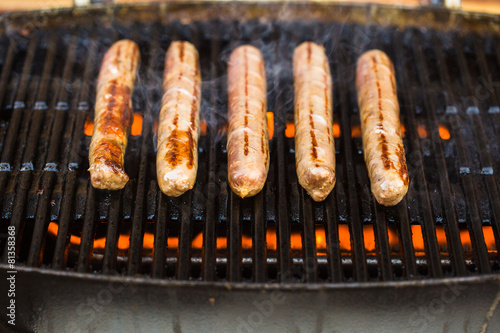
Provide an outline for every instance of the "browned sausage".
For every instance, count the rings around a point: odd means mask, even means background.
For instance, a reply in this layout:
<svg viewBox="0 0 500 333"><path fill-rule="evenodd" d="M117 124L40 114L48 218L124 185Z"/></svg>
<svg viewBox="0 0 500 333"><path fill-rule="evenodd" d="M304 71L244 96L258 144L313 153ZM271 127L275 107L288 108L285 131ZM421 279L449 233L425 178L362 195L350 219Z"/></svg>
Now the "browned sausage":
<svg viewBox="0 0 500 333"><path fill-rule="evenodd" d="M295 96L295 153L297 174L299 182L315 201L321 201L325 199L334 187L336 181L335 166L335 150L332 126L332 82L328 60L323 47L311 42L304 42L295 49L293 57L294 84Z"/></svg>
<svg viewBox="0 0 500 333"><path fill-rule="evenodd" d="M123 189L129 178L124 169L124 156L127 144L127 136L129 132L133 117L131 96L133 91L140 55L137 44L129 40L122 40L113 44L104 56L97 83L97 93L95 106L94 127L89 153L89 159L91 182L95 188L113 190Z"/></svg>
<svg viewBox="0 0 500 333"><path fill-rule="evenodd" d="M267 107L265 70L264 61L260 51L252 46L246 45L235 48L230 57L228 67L228 93L229 121L227 145L228 157L228 169L229 183L233 191L242 198L253 196L261 191L265 183L269 168L269 153L268 130L266 115Z"/></svg>
<svg viewBox="0 0 500 333"><path fill-rule="evenodd" d="M188 42L179 41L172 43L167 52L165 62L162 105L159 121L157 161L157 177L161 191L167 195L176 197L193 188L196 178L198 163L199 116L201 92L201 79L198 55L196 48Z"/></svg>
<svg viewBox="0 0 500 333"><path fill-rule="evenodd" d="M379 50L372 50L365 53L357 60L356 82L360 115L364 157L371 183L371 190L378 203L387 206L393 206L400 202L407 192L409 181L403 143L401 135L401 128L399 116L399 106L397 97L394 67L389 57L383 52Z"/></svg>

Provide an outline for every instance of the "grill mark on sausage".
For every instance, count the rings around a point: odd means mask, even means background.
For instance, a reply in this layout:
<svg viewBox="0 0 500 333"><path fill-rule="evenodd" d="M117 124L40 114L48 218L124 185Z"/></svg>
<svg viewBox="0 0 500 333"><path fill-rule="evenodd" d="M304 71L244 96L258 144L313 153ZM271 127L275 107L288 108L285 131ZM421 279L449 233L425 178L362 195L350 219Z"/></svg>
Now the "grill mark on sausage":
<svg viewBox="0 0 500 333"><path fill-rule="evenodd" d="M195 60L195 78L193 88L193 99L191 107L190 122L190 130L188 131L189 139L189 157L187 165L188 169L192 169L194 162L194 145L193 132L195 129L195 125L196 109L197 103L198 87L196 78L198 77L199 73L199 62L197 58Z"/></svg>
<svg viewBox="0 0 500 333"><path fill-rule="evenodd" d="M107 101L106 108L101 113L98 121L99 125L98 130L104 134L120 135L119 131L128 132L132 119L132 111L130 105L130 88L123 84L118 83L116 80L112 80L106 88L104 96L108 95L110 96Z"/></svg>
<svg viewBox="0 0 500 333"><path fill-rule="evenodd" d="M124 169L122 163L122 148L120 145L110 142L106 140L103 140L95 146L94 153L94 160L99 161L103 163L111 169L115 174L124 173Z"/></svg>
<svg viewBox="0 0 500 333"><path fill-rule="evenodd" d="M178 124L179 116L177 113L173 120L173 124L175 127L172 131L166 143L167 153L165 156L165 160L173 167L177 166L183 161L183 157L190 153L190 147L192 147L192 136L190 131L182 131L178 130ZM188 161L187 165L190 170L192 167L192 163ZM186 141L188 142L186 145Z"/></svg>
<svg viewBox="0 0 500 333"><path fill-rule="evenodd" d="M316 150L317 144L316 137L314 132L311 128L310 133L311 137L312 149L311 155L315 161L318 158L317 149Z"/></svg>
<svg viewBox="0 0 500 333"><path fill-rule="evenodd" d="M135 65L137 57L139 56L139 52L138 48L134 47L133 49L133 53L131 57L130 58L130 69L135 70L136 70L134 65Z"/></svg>
<svg viewBox="0 0 500 333"><path fill-rule="evenodd" d="M328 90L327 66L327 62L325 57L323 61L323 65L324 75L323 74L324 83L325 87L324 88L325 111L325 116L327 120L329 119L328 108L329 102L328 97L328 93L327 88ZM332 130L331 128L328 128L328 136L327 134L328 140L328 144L332 143L331 142L330 134Z"/></svg>
<svg viewBox="0 0 500 333"><path fill-rule="evenodd" d="M248 143L249 145L249 140L247 131L244 131L244 155L247 156L249 152Z"/></svg>
<svg viewBox="0 0 500 333"><path fill-rule="evenodd" d="M399 162L399 166L398 173L402 180L405 185L408 185L409 181L408 173L405 159L404 150L401 144L398 144L398 149L397 147L396 153L398 157Z"/></svg>
<svg viewBox="0 0 500 333"><path fill-rule="evenodd" d="M381 158L383 165L385 169L389 169L394 166L392 162L389 158L388 144L384 131L383 121L384 119L382 109L382 101L381 90L378 73L377 64L378 64L375 56L372 56L373 65L372 68L376 77L376 81L378 96L379 123L377 127L379 127L381 132L380 136L381 148Z"/></svg>
<svg viewBox="0 0 500 333"><path fill-rule="evenodd" d="M262 125L261 142L261 151L263 155L265 152L265 147L264 142L265 136L265 132L264 128L265 124L264 119L261 124ZM262 104L261 113L262 114L266 114L263 112L265 112L264 108L264 104Z"/></svg>
<svg viewBox="0 0 500 333"><path fill-rule="evenodd" d="M118 64L119 66L120 61L119 59L121 55L121 45L122 44L118 45L116 52L115 62L117 66Z"/></svg>
<svg viewBox="0 0 500 333"><path fill-rule="evenodd" d="M247 50L248 49L244 48L244 77L245 81L244 85L245 93L245 109L244 126L248 128L248 116L249 112L248 107L248 59ZM249 151L249 146L248 148L249 143L247 131L245 131L244 134L244 155L247 156Z"/></svg>
<svg viewBox="0 0 500 333"><path fill-rule="evenodd" d="M182 131L178 129L178 125L179 115L178 111L180 91L178 89L176 99L176 114L173 121L174 128L168 138L166 143L167 153L165 156L165 160L173 167L180 165L187 155L187 161L186 166L188 169L192 169L194 165L194 139L193 134L196 111L196 100L193 98L193 101L191 105L190 118L190 125L188 131ZM184 51L185 43L180 43L179 58L181 65L184 61ZM198 91L196 79L193 86L193 97L197 95ZM195 64L195 77L198 77L199 70L198 61ZM183 77L182 66L179 66L180 70L178 78L180 81Z"/></svg>
<svg viewBox="0 0 500 333"><path fill-rule="evenodd" d="M311 128L310 132L311 140L311 156L315 161L318 157L317 151L316 146L317 148L317 142L316 137L314 131L315 127L313 117L312 118L313 113L311 101L311 96L310 93L308 97L309 101L309 121ZM310 65L311 57L311 44L309 43L307 44L308 60L308 66Z"/></svg>

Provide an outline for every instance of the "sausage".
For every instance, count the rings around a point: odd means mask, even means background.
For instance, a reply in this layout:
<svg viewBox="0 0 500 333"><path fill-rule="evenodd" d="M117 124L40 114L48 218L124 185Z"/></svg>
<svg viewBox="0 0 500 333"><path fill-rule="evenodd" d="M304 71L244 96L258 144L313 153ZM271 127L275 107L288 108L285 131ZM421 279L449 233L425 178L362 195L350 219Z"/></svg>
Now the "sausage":
<svg viewBox="0 0 500 333"><path fill-rule="evenodd" d="M166 54L163 87L162 105L159 118L158 137L157 145L158 149L156 162L158 183L162 192L169 196L177 197L194 187L198 166L199 117L201 94L201 78L198 51L191 43L184 41L176 41L171 44Z"/></svg>
<svg viewBox="0 0 500 333"><path fill-rule="evenodd" d="M400 202L407 192L409 180L401 131L399 115L399 107L396 90L395 71L390 58L383 52L379 50L370 50L362 55L357 61L356 78L356 84L360 116L363 145L364 157L371 184L371 190L378 203L387 206L393 206Z"/></svg>
<svg viewBox="0 0 500 333"><path fill-rule="evenodd" d="M335 165L335 149L332 125L333 120L332 95L332 81L328 61L323 46L310 42L304 42L295 49L293 56L294 90L295 96L295 155L298 180L301 185L315 201L323 201L329 194L335 185L336 180Z"/></svg>
<svg viewBox="0 0 500 333"><path fill-rule="evenodd" d="M229 110L228 121L229 122L227 143L228 161L228 176L230 186L235 193L243 198L253 196L260 192L265 184L269 168L269 153L268 128L266 114L267 108L266 89L265 66L261 52L253 46L245 45L237 48L231 54L228 65L228 106Z"/></svg>
<svg viewBox="0 0 500 333"><path fill-rule="evenodd" d="M113 44L104 56L98 78L93 133L89 150L89 159L91 182L94 187L99 189L116 190L122 189L130 179L124 169L124 156L127 144L127 138L133 118L132 103L131 99L140 58L140 53L137 44L129 40L122 40Z"/></svg>

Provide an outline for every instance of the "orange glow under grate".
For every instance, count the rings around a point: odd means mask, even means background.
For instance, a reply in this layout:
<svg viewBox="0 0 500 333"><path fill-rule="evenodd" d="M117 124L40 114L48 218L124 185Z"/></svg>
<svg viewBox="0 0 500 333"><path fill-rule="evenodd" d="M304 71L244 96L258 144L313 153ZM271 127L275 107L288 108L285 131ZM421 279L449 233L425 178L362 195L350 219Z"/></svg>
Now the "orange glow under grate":
<svg viewBox="0 0 500 333"><path fill-rule="evenodd" d="M274 116L273 112L267 112L266 114L267 116L269 137L270 141L273 137L274 135Z"/></svg>
<svg viewBox="0 0 500 333"><path fill-rule="evenodd" d="M413 244L416 256L419 257L425 256L424 237L423 239L422 228L420 225L411 225ZM339 224L338 228L340 249L342 253L347 254L351 251L351 238L348 224ZM363 232L365 248L367 254L376 255L376 243L373 225L363 225ZM327 254L327 246L326 233L323 226L318 226L315 231L317 253L319 256ZM491 226L483 226L483 231L486 245L489 253L497 253L493 230ZM440 249L442 253L447 253L447 248L446 235L443 226L436 226L436 236ZM266 247L268 251L277 251L277 245L276 230L268 229L266 233ZM295 231L290 234L290 245L292 250L298 251L302 251L302 236L300 232ZM468 230L461 230L460 235L464 251L472 251L472 246L470 236ZM399 248L399 239L397 233L389 228L388 233L389 246L393 249ZM152 250L154 246L154 234L145 232L143 240L143 248L147 250ZM127 250L130 245L130 235L119 235L117 246L119 250ZM192 248L196 250L203 250L203 233L200 233L192 239ZM243 234L241 244L243 250L251 250L253 245L253 241L251 237ZM177 249L179 245L178 237L167 237L167 247L171 249ZM227 237L217 237L216 246L218 250L222 250L227 249ZM93 246L94 249L104 249L106 242L105 237L94 239ZM58 230L58 226L56 222L51 222L48 227L48 233L53 236L57 236ZM78 236L70 235L70 244L78 246L81 240Z"/></svg>
<svg viewBox="0 0 500 333"><path fill-rule="evenodd" d="M143 117L142 114L138 113L134 113L133 116L133 120L131 128L130 133L133 136L137 136L142 134L143 121ZM87 118L84 125L84 134L87 136L92 136L93 132L94 126L93 120L88 117Z"/></svg>

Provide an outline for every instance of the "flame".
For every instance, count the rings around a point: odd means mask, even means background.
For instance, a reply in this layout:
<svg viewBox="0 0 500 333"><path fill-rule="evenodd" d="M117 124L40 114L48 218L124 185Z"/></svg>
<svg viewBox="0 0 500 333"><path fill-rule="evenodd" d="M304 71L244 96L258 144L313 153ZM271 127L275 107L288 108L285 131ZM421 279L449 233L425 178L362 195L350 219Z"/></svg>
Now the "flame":
<svg viewBox="0 0 500 333"><path fill-rule="evenodd" d="M405 124L401 124L401 135L404 137L406 134L406 129L404 125Z"/></svg>
<svg viewBox="0 0 500 333"><path fill-rule="evenodd" d="M149 250L153 249L154 247L154 234L145 232L147 233L144 233L143 242L143 248Z"/></svg>
<svg viewBox="0 0 500 333"><path fill-rule="evenodd" d="M300 232L296 231L297 232L292 232L290 236L290 246L292 250L302 250L302 236Z"/></svg>
<svg viewBox="0 0 500 333"><path fill-rule="evenodd" d="M141 135L142 133L143 122L143 118L142 114L138 113L134 113L133 116L133 121L131 127L131 135L136 136ZM87 136L92 136L93 134L94 124L90 117L88 116L85 121L84 128L84 134ZM157 129L157 122L155 122Z"/></svg>
<svg viewBox="0 0 500 333"><path fill-rule="evenodd" d="M202 136L205 136L207 133L207 122L205 120L201 120L200 123L200 131Z"/></svg>
<svg viewBox="0 0 500 333"><path fill-rule="evenodd" d="M376 247L375 236L374 232L373 225L363 225L363 234L364 240L365 250L371 254L375 254Z"/></svg>
<svg viewBox="0 0 500 333"><path fill-rule="evenodd" d="M441 138L441 139L445 140L449 140L451 136L449 130L443 125L439 125L439 134Z"/></svg>
<svg viewBox="0 0 500 333"><path fill-rule="evenodd" d="M285 129L285 136L288 138L293 138L295 134L295 128L294 123L287 123Z"/></svg>
<svg viewBox="0 0 500 333"><path fill-rule="evenodd" d="M327 249L326 235L324 227L320 226L318 227L317 227L315 231L316 243L317 254L318 256L323 255L324 257L327 253L326 249Z"/></svg>
<svg viewBox="0 0 500 333"><path fill-rule="evenodd" d="M92 136L93 132L94 125L92 120L91 120L89 116L88 115L85 121L84 128L84 134L87 136Z"/></svg>
<svg viewBox="0 0 500 333"><path fill-rule="evenodd" d="M427 129L425 125L418 125L417 128L417 130L419 138L425 138L429 137L429 134Z"/></svg>
<svg viewBox="0 0 500 333"><path fill-rule="evenodd" d="M268 112L266 114L267 116L268 126L269 139L270 141L273 137L274 133L274 116L273 112Z"/></svg>
<svg viewBox="0 0 500 333"><path fill-rule="evenodd" d="M242 238L242 248L247 250L252 249L253 242L252 237L247 236L243 235Z"/></svg>
<svg viewBox="0 0 500 333"><path fill-rule="evenodd" d="M423 235L421 225L411 225L412 238L415 256L420 257L425 257L425 248ZM351 251L351 238L348 224L339 224L338 228L340 249L343 255L349 255ZM373 225L363 225L364 247L368 255L376 255L376 243ZM317 226L315 230L317 252L318 256L325 256L327 253L327 245L326 232L323 226ZM488 252L493 254L497 252L493 228L490 226L483 226L483 233ZM435 227L437 241L442 254L447 255L447 242L444 227L439 225ZM266 232L266 247L268 251L277 251L277 236L275 228L269 228ZM302 235L300 231L293 231L290 236L290 246L292 250L298 251L302 251ZM393 252L398 252L400 243L396 229L388 228L388 237L389 245ZM472 247L470 235L468 229L460 230L460 236L464 251L472 251ZM122 234L118 236L117 248L120 250L127 250L130 246L130 234ZM154 234L146 232L143 237L143 249L150 250L154 248ZM201 232L192 239L192 249L203 250L203 233ZM251 236L242 235L241 243L242 249L251 250L253 246L253 240ZM227 237L217 237L216 242L217 251L227 249ZM167 247L171 249L178 249L179 245L179 241L178 237L167 237ZM93 240L93 249L104 249L106 244L106 238L102 237ZM47 229L48 234L55 237L58 233L58 224L54 222L50 222ZM72 234L70 237L70 244L74 246L79 246L81 242L81 238Z"/></svg>
<svg viewBox="0 0 500 333"><path fill-rule="evenodd" d="M338 227L340 250L344 252L350 252L351 250L350 232L347 224L339 224Z"/></svg>
<svg viewBox="0 0 500 333"><path fill-rule="evenodd" d="M359 125L356 125L352 128L351 133L351 137L353 138L357 138L361 137L361 130Z"/></svg>
<svg viewBox="0 0 500 333"><path fill-rule="evenodd" d="M133 116L133 122L131 128L131 135L136 136L141 135L142 133L143 122L143 118L142 114L138 113L134 113Z"/></svg>
<svg viewBox="0 0 500 333"><path fill-rule="evenodd" d="M337 122L333 123L332 128L334 138L340 138L341 132L340 126L339 123L335 123Z"/></svg>
<svg viewBox="0 0 500 333"><path fill-rule="evenodd" d="M266 232L266 246L268 250L276 251L277 249L277 244L276 231L271 229L267 229Z"/></svg>
<svg viewBox="0 0 500 333"><path fill-rule="evenodd" d="M225 237L217 237L216 242L216 248L219 250L228 248L227 247L227 238Z"/></svg>

